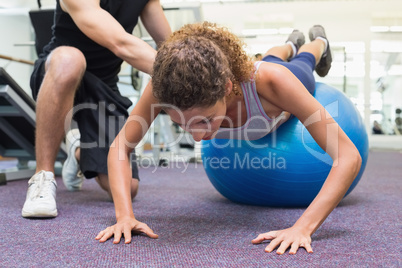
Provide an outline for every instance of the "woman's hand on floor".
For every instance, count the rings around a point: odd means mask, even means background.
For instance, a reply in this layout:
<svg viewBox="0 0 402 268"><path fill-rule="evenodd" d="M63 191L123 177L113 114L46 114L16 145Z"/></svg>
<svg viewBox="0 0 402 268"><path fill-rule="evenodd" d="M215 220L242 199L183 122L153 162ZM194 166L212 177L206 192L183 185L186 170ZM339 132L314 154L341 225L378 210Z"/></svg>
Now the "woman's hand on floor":
<svg viewBox="0 0 402 268"><path fill-rule="evenodd" d="M308 253L313 253L311 245L311 239L310 235L304 234L301 230L293 227L287 229L267 232L267 233L260 234L254 239L252 241L253 244L257 244L261 243L266 240L272 240L269 244L265 249L266 252L271 252L278 247L276 254L283 254L290 246L289 254L296 254L297 250L301 247L305 248Z"/></svg>
<svg viewBox="0 0 402 268"><path fill-rule="evenodd" d="M100 242L105 242L114 235L114 239L113 243L115 244L119 243L123 234L126 244L131 243L132 231L138 233L143 233L151 238L158 239L158 235L153 232L153 230L148 227L148 225L139 221L134 218L128 218L120 220L116 224L109 227L102 231L94 238Z"/></svg>

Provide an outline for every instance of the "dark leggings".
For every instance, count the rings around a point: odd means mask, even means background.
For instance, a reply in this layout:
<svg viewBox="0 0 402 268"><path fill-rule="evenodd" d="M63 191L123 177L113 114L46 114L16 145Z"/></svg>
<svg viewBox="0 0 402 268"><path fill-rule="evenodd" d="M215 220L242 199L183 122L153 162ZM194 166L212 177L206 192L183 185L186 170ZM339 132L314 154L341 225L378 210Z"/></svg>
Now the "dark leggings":
<svg viewBox="0 0 402 268"><path fill-rule="evenodd" d="M306 52L302 52L293 58L286 62L279 58L275 56L271 55L266 56L261 60L268 62L276 63L284 66L292 72L303 84L311 94L314 94L315 88L315 79L313 73L316 64L315 57L310 53Z"/></svg>

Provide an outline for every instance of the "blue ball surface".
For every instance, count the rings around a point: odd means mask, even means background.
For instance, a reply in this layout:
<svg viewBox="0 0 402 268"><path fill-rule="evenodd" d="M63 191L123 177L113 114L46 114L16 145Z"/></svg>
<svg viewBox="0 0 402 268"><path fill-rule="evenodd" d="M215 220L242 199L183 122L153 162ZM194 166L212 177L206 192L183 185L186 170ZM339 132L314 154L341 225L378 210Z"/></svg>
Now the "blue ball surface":
<svg viewBox="0 0 402 268"><path fill-rule="evenodd" d="M202 142L202 158L204 167L208 177L215 188L225 197L234 202L253 205L281 207L303 207L308 206L319 192L332 166L332 159L321 149L298 119L293 117L282 125L274 132L258 140L253 141L216 139ZM314 96L326 109L356 146L362 158L362 166L357 176L345 196L353 190L359 181L364 171L367 161L369 149L367 133L362 118L354 105L344 93L323 83L316 83L316 89Z"/></svg>

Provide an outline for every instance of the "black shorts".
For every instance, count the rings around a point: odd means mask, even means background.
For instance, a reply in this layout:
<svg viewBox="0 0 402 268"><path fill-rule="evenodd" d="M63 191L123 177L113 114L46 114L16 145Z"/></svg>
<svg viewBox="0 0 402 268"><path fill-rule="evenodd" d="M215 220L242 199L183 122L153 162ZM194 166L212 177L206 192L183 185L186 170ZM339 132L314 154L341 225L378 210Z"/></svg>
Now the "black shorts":
<svg viewBox="0 0 402 268"><path fill-rule="evenodd" d="M99 174L108 174L107 169L107 157L110 145L123 126L128 116L127 109L133 104L130 100L119 93L117 86L111 87L96 76L90 72L86 71L75 96L73 114L73 118L78 124L81 136L80 143L81 152L80 159L80 168L86 178L92 178ZM45 74L45 69L46 57L42 57L35 62L34 68L30 82L33 98L36 100L39 90ZM133 150L132 157L132 174L133 178L138 178L138 168L135 159L135 153Z"/></svg>

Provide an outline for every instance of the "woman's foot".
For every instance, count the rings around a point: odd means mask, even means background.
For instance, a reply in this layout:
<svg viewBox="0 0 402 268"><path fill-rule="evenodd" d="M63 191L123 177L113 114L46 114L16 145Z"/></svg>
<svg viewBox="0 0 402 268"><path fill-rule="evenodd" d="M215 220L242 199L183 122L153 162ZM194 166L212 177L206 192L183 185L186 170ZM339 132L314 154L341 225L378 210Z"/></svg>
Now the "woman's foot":
<svg viewBox="0 0 402 268"><path fill-rule="evenodd" d="M321 77L323 77L327 75L331 67L332 59L332 57L329 43L324 30L323 26L319 25L315 25L310 29L309 34L310 41L315 41L313 40L319 39L323 40L326 44L326 48L319 62L316 66L315 70L317 74Z"/></svg>
<svg viewBox="0 0 402 268"><path fill-rule="evenodd" d="M292 58L296 56L301 46L304 45L305 41L305 37L303 33L296 29L289 35L289 36L285 43L287 43L291 44L293 52L292 57Z"/></svg>

